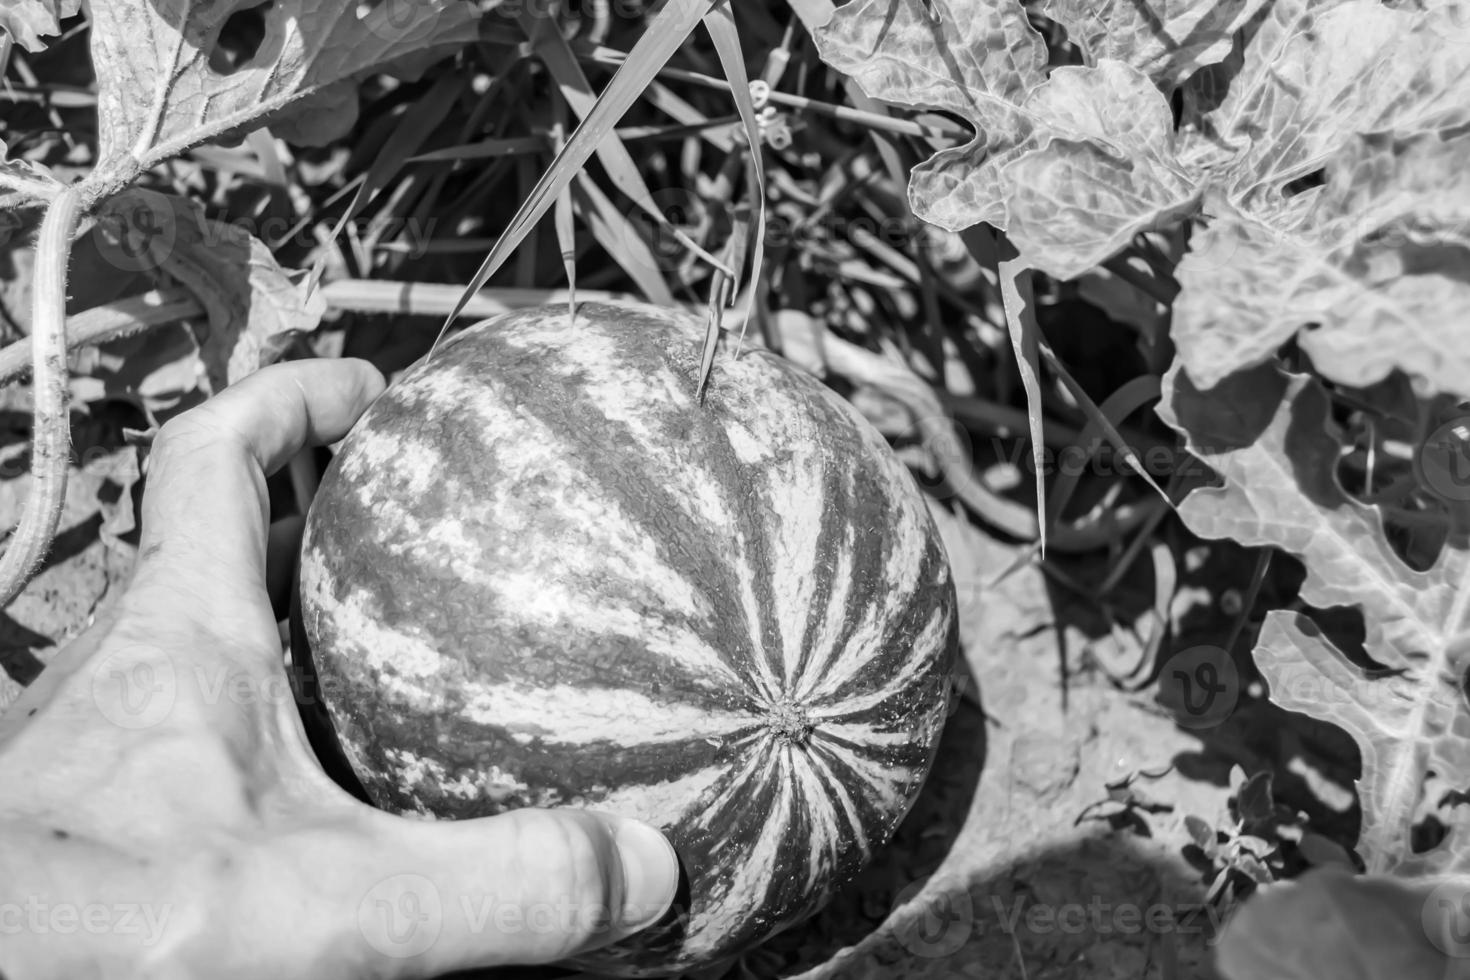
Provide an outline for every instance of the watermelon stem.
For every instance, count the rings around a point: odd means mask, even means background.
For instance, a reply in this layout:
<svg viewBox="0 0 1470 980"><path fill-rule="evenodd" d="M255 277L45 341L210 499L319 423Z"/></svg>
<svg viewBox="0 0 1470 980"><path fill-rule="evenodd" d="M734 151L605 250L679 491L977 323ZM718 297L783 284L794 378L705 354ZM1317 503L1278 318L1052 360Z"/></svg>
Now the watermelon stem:
<svg viewBox="0 0 1470 980"><path fill-rule="evenodd" d="M815 727L808 714L798 705L789 699L784 698L772 705L767 720L767 727L780 739L792 745L805 744Z"/></svg>

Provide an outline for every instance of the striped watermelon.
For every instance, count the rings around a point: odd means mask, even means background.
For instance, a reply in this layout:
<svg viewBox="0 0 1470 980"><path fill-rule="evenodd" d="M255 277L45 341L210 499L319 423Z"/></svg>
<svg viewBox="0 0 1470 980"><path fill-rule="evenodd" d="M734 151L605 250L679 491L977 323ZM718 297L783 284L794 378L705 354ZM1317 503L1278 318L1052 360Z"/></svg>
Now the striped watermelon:
<svg viewBox="0 0 1470 980"><path fill-rule="evenodd" d="M954 644L955 596L943 548L917 487L880 436L853 408L808 375L765 351L719 357L702 406L694 395L704 328L692 319L655 308L584 304L573 325L564 306L517 312L469 328L404 375L365 415L330 466L309 515L301 565L301 619L320 688L345 757L375 803L390 810L461 819L527 806L578 805L642 818L667 832L688 874L691 901L680 918L578 963L627 976L664 975L733 955L810 914L892 834L926 775L945 715Z"/></svg>

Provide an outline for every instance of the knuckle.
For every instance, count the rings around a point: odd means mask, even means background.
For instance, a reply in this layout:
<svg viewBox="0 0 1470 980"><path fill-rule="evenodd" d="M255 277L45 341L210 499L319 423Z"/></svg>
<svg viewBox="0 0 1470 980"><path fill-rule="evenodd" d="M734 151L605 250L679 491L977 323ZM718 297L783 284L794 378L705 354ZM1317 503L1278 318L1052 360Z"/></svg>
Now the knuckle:
<svg viewBox="0 0 1470 980"><path fill-rule="evenodd" d="M546 905L546 909L527 909L528 916L539 916L556 934L555 941L565 945L565 952L576 951L608 931L612 912L617 907L620 863L610 829L591 814L543 811L519 811L518 852L536 866L524 869L528 881L542 881L541 894L532 901Z"/></svg>

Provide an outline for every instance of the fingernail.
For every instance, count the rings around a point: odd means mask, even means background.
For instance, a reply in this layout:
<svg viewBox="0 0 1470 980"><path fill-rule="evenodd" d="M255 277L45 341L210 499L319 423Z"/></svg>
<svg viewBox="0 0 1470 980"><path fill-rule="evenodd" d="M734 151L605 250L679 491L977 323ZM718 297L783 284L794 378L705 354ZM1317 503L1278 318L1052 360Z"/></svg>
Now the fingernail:
<svg viewBox="0 0 1470 980"><path fill-rule="evenodd" d="M650 826L634 820L624 820L616 830L615 838L622 866L625 893L620 925L627 929L639 929L651 924L662 916L673 902L679 883L679 865L674 849L661 832Z"/></svg>

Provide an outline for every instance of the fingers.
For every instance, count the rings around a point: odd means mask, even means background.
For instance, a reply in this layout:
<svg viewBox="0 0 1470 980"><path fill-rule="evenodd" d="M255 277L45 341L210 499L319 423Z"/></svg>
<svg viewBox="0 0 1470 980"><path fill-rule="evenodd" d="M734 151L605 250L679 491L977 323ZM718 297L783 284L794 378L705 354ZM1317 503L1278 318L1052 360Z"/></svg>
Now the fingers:
<svg viewBox="0 0 1470 980"><path fill-rule="evenodd" d="M549 963L621 939L665 915L679 885L679 867L673 849L659 831L639 822L593 812L566 810L522 810L487 819L458 822L413 821L374 812L367 816L368 845L354 834L302 831L268 844L274 859L312 868L312 887L325 890L304 907L294 896L283 903L298 908L295 930L302 930L300 908L316 906L315 923L327 931L323 941L340 951L343 962L390 965L391 970L366 970L368 975L432 976L452 970L496 965ZM258 871L268 902L283 905L279 873L266 867Z"/></svg>
<svg viewBox="0 0 1470 980"><path fill-rule="evenodd" d="M382 376L367 362L345 359L289 362L265 368L163 426L151 452L142 510L143 526L134 588L170 614L201 610L207 615L236 606L241 600L264 603L265 551L268 504L265 479L304 446L339 440L384 387Z"/></svg>

